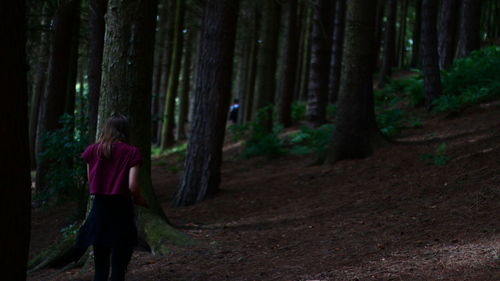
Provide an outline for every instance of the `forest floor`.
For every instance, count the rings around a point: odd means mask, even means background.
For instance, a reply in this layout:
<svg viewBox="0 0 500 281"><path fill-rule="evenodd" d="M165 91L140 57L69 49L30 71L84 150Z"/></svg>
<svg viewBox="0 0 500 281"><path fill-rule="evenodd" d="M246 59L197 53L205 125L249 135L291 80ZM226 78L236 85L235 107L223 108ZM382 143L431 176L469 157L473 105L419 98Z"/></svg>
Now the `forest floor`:
<svg viewBox="0 0 500 281"><path fill-rule="evenodd" d="M172 255L154 256L145 251L135 251L126 280L149 281L162 280L189 281L324 280L500 280L500 103L495 102L472 107L456 115L431 115L422 121L423 127L404 130L396 141L378 150L368 159L339 162L334 165L309 166L316 158L312 156L285 156L270 160L265 158L240 159L236 156L241 149L236 143L226 146L222 174L221 194L192 207L172 208L170 202L179 180L179 174L166 168L175 164L175 156L153 160L153 180L159 197L170 220L184 232L198 241L198 245L190 248L172 247ZM33 209L32 254L36 253L59 237L71 207L63 206L53 210ZM92 280L92 268L63 271L47 269L31 274L28 280ZM447 147L439 153L435 150L443 142ZM435 165L439 161L445 161L444 166Z"/></svg>

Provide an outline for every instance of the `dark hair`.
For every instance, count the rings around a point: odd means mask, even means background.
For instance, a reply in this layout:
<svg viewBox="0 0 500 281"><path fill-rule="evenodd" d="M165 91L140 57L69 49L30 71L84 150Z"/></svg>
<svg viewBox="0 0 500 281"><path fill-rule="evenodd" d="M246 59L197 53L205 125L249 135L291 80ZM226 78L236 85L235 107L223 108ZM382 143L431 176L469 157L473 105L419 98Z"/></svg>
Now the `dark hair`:
<svg viewBox="0 0 500 281"><path fill-rule="evenodd" d="M107 119L100 134L100 136L97 142L99 144L98 149L98 154L108 159L111 157L112 144L115 142L128 142L129 135L129 131L128 118L122 115L114 115Z"/></svg>

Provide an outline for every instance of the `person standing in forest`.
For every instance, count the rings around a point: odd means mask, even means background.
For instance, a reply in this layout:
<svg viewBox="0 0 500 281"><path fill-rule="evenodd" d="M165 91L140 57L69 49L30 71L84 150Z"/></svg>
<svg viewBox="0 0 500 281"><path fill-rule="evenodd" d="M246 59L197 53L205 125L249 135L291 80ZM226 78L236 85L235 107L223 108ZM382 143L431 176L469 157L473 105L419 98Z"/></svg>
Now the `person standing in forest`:
<svg viewBox="0 0 500 281"><path fill-rule="evenodd" d="M232 124L236 124L238 120L239 110L239 101L238 99L234 99L233 103L230 107L229 114L229 120L230 120L234 123Z"/></svg>
<svg viewBox="0 0 500 281"><path fill-rule="evenodd" d="M94 250L95 270L95 276L94 281L103 281L108 280L111 259L111 280L115 281L124 280L126 269L131 258L133 250L137 243L137 229L135 223L133 203L146 206L145 201L139 191L139 166L141 162L141 155L139 149L128 144L128 119L123 116L112 116L105 123L97 143L89 145L82 154L82 158L87 162L87 170L89 185L89 191L93 199L92 208L84 224L80 229L75 245L76 249L85 249L92 245Z"/></svg>

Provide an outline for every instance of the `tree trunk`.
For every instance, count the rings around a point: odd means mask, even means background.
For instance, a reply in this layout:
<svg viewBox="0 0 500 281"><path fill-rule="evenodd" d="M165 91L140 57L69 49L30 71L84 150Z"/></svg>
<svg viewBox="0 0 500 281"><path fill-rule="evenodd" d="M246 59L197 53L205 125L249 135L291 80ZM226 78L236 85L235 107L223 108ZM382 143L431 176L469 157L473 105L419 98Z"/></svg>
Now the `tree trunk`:
<svg viewBox="0 0 500 281"><path fill-rule="evenodd" d="M179 97L179 114L178 125L176 133L176 139L181 141L187 139L186 124L188 120L189 104L189 99L191 76L191 61L193 54L193 47L195 40L196 32L194 28L190 28L186 37L183 67L182 72L182 81L181 94Z"/></svg>
<svg viewBox="0 0 500 281"><path fill-rule="evenodd" d="M385 24L384 35L383 55L382 60L382 67L380 73L380 78L378 88L383 88L388 80L392 74L392 69L394 66L395 50L396 26L396 22L397 0L388 0L387 7L387 20Z"/></svg>
<svg viewBox="0 0 500 281"><path fill-rule="evenodd" d="M255 86L255 93L254 112L259 111L259 117L256 113L253 119L259 122L266 132L271 132L273 124L272 114L276 87L277 52L278 42L278 34L280 18L279 4L273 1L265 1L263 4L261 29L259 33L260 43L257 61L257 70Z"/></svg>
<svg viewBox="0 0 500 281"><path fill-rule="evenodd" d="M397 64L399 69L403 68L405 65L406 43L406 34L407 24L408 4L408 0L403 0L400 4L400 12L401 10L400 18L399 35L398 46L398 50L396 53L398 57L397 58Z"/></svg>
<svg viewBox="0 0 500 281"><path fill-rule="evenodd" d="M347 4L347 12L344 51L344 60L342 66L342 81L340 89L336 127L335 133L331 142L326 161L330 163L345 159L357 159L369 156L377 146L381 144L383 138L377 128L375 118L373 100L373 90L374 42L376 1L350 0Z"/></svg>
<svg viewBox="0 0 500 281"><path fill-rule="evenodd" d="M312 10L310 7L310 3L306 3L304 9L304 32L302 40L303 40L303 49L301 58L301 66L300 73L298 78L299 86L297 89L298 91L296 100L303 101L307 101L307 88L309 75L311 54L311 43L312 19Z"/></svg>
<svg viewBox="0 0 500 281"><path fill-rule="evenodd" d="M250 49L248 55L248 67L247 74L245 80L244 92L243 97L243 121L246 122L251 121L253 117L253 107L255 99L254 96L255 83L257 68L256 63L257 65L258 46L257 46L260 17L255 6L252 7L252 17L253 23L251 27L249 39Z"/></svg>
<svg viewBox="0 0 500 281"><path fill-rule="evenodd" d="M234 51L238 2L233 0L207 0L203 17L197 78L196 82L193 124L189 141L183 179L175 198L175 205L180 206L190 205L203 200L217 192L220 182L220 168L222 160L222 148L225 131L225 127L231 92L231 77L227 74L232 72L232 61Z"/></svg>
<svg viewBox="0 0 500 281"><path fill-rule="evenodd" d="M338 98L338 93L340 86L341 67L343 51L344 32L345 26L346 0L336 0L334 23L333 39L332 48L331 67L330 71L329 88L329 102L332 104L336 103Z"/></svg>
<svg viewBox="0 0 500 281"><path fill-rule="evenodd" d="M379 69L380 61L380 54L382 42L382 35L384 34L383 29L384 31L384 24L386 0L377 0L376 14L375 25L375 42L374 47L375 51L374 58L374 65L375 69Z"/></svg>
<svg viewBox="0 0 500 281"><path fill-rule="evenodd" d="M99 107L98 130L112 113L124 114L130 118L130 143L140 149L143 159L140 169L140 184L142 193L151 209L144 209L140 208L138 222L143 238L149 245L153 253L162 254L168 252L165 243L184 244L188 242L187 238L178 232L169 225L157 199L152 186L150 161L151 149L151 117L150 113L151 103L151 85L156 7L156 1L126 0L109 0L108 8L106 16L106 26L101 94Z"/></svg>
<svg viewBox="0 0 500 281"><path fill-rule="evenodd" d="M424 77L425 105L427 110L431 110L433 101L439 96L441 95L441 86L437 45L437 32L436 27L437 21L438 3L434 0L423 0L422 7L422 31L421 38L422 66Z"/></svg>
<svg viewBox="0 0 500 281"><path fill-rule="evenodd" d="M421 14L422 0L415 0L415 17L413 25L412 40L413 40L412 47L412 54L410 66L415 67L419 65L420 59L420 48L421 44L420 43L421 27L422 19Z"/></svg>
<svg viewBox="0 0 500 281"><path fill-rule="evenodd" d="M441 8L440 21L440 29L438 41L439 61L439 65L440 69L445 69L449 68L452 64L454 58L456 47L456 37L458 29L459 1L455 0L443 0Z"/></svg>
<svg viewBox="0 0 500 281"><path fill-rule="evenodd" d="M313 14L311 40L311 55L308 86L307 111L306 118L309 124L316 128L326 122L326 108L328 96L329 68L331 55L332 37L332 17L331 0L315 0L313 6Z"/></svg>
<svg viewBox="0 0 500 281"><path fill-rule="evenodd" d="M102 71L101 66L102 66L105 26L104 17L107 7L107 0L89 0L89 44L90 50L89 50L88 83L88 129L89 139L92 144L96 138L96 134L98 110Z"/></svg>
<svg viewBox="0 0 500 281"><path fill-rule="evenodd" d="M46 16L42 18L41 23L42 29L40 37L40 44L38 50L37 59L38 59L32 84L32 94L30 106L29 129L30 162L32 171L36 169L36 148L37 132L39 120L39 115L45 88L47 75L46 74L48 66L48 60L50 48L50 34L47 30L47 18ZM44 7L43 12L47 13L48 9Z"/></svg>
<svg viewBox="0 0 500 281"><path fill-rule="evenodd" d="M166 96L162 132L160 147L163 150L174 145L175 143L174 133L176 100L178 91L179 77L182 59L183 37L185 10L185 0L176 0L176 12L174 34L174 40L172 54L172 61L169 72L168 86Z"/></svg>
<svg viewBox="0 0 500 281"><path fill-rule="evenodd" d="M0 44L2 48L0 55L2 66L0 72L0 80L4 93L9 93L3 95L0 123L0 132L3 137L1 150L2 158L9 162L2 165L1 175L4 182L0 198L0 217L5 226L0 233L0 269L2 273L2 280L26 280L26 267L29 249L30 233L31 199L28 128L27 109L28 100L27 87L26 36L25 13L26 1L0 1Z"/></svg>
<svg viewBox="0 0 500 281"><path fill-rule="evenodd" d="M481 8L481 0L462 0L461 5L461 17L457 57L461 58L466 56L470 54L471 52L480 48L480 30Z"/></svg>
<svg viewBox="0 0 500 281"><path fill-rule="evenodd" d="M167 36L168 25L167 27L169 12L168 1L164 1L158 4L158 26L156 31L153 66L152 87L152 106L151 110L152 118L152 143L159 143L159 124L162 117L161 113L159 112L160 108L160 86L164 69L163 65L165 52L165 40Z"/></svg>
<svg viewBox="0 0 500 281"><path fill-rule="evenodd" d="M283 60L284 58L283 66L284 70L282 82L281 95L280 94L281 99L279 105L279 115L278 120L284 127L288 127L292 125L291 112L291 107L293 99L293 93L294 89L293 87L297 71L298 42L297 37L297 0L291 0L285 4L287 18L285 19L287 27L284 48Z"/></svg>
<svg viewBox="0 0 500 281"><path fill-rule="evenodd" d="M53 21L53 32L46 87L44 99L44 103L41 108L38 135L37 153L44 151L43 143L39 140L45 133L54 131L60 127L59 119L65 112L69 88L68 81L73 81L70 76L72 47L68 48L68 42L71 47L74 36L74 19L78 17L79 6L80 0L70 0L65 2L61 2L61 6L57 10L56 14ZM36 186L37 192L41 192L47 189L45 176L47 167L47 164L40 160L37 166Z"/></svg>

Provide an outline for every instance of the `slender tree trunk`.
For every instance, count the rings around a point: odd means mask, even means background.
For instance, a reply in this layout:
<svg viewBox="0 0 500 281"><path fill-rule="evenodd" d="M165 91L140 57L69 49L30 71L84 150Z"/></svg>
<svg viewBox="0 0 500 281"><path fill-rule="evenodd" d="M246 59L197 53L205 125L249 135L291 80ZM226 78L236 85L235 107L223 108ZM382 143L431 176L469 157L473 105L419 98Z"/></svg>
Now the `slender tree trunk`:
<svg viewBox="0 0 500 281"><path fill-rule="evenodd" d="M227 74L232 72L232 60L234 51L238 2L233 0L208 0L205 7L202 26L198 72L196 83L193 125L189 141L183 180L175 198L175 205L180 206L190 205L203 200L217 192L220 182L220 168L222 160L222 148L225 131L225 126L231 91L231 77Z"/></svg>
<svg viewBox="0 0 500 281"><path fill-rule="evenodd" d="M382 42L382 35L384 34L383 29L384 31L384 24L386 0L377 0L376 14L375 27L375 42L374 47L375 51L374 60L375 69L379 69L380 61L380 54Z"/></svg>
<svg viewBox="0 0 500 281"><path fill-rule="evenodd" d="M150 157L151 153L151 116L150 112L151 104L151 83L153 56L156 9L156 1L126 0L109 0L106 16L106 26L101 95L99 108L98 129L102 127L105 119L113 113L123 114L130 117L130 143L140 149L143 159L140 169L140 181L141 191L151 209L140 208L138 222L142 238L147 242L154 254L162 254L168 252L165 242L177 244L182 244L187 242L186 238L171 227L168 223L153 190L151 179Z"/></svg>
<svg viewBox="0 0 500 281"><path fill-rule="evenodd" d="M162 135L160 147L163 150L175 144L174 132L175 122L175 113L176 103L179 81L179 76L182 59L183 37L182 39L184 25L185 7L185 0L177 0L176 5L176 13L174 35L174 40L172 54L172 63L170 67L168 85L166 96L164 111L164 121L162 129Z"/></svg>
<svg viewBox="0 0 500 281"><path fill-rule="evenodd" d="M383 88L388 80L392 74L392 68L394 67L396 30L396 22L397 0L388 0L387 13L387 20L385 24L384 36L383 55L382 62L382 66L380 74L380 78L378 87Z"/></svg>
<svg viewBox="0 0 500 281"><path fill-rule="evenodd" d="M260 111L258 119L266 132L271 132L273 124L272 111L272 107L274 103L276 84L277 54L278 40L278 30L280 18L279 4L273 1L265 1L263 5L261 30L259 35L260 47L258 52L257 65L257 70L255 88L256 99L254 105L254 112ZM253 119L257 120L255 115Z"/></svg>
<svg viewBox="0 0 500 281"><path fill-rule="evenodd" d="M163 0L158 7L158 26L156 30L155 47L153 64L152 89L152 106L151 110L152 116L152 143L158 143L159 129L159 124L162 117L159 111L160 109L160 86L164 69L162 66L164 60L165 50L165 40L168 27L165 25L168 21L168 1Z"/></svg>
<svg viewBox="0 0 500 281"><path fill-rule="evenodd" d="M311 57L309 75L308 88L307 111L306 118L309 124L316 128L326 122L326 108L328 97L329 67L331 58L332 30L332 17L331 0L315 0L313 8L313 18L311 42Z"/></svg>
<svg viewBox="0 0 500 281"><path fill-rule="evenodd" d="M311 56L311 43L312 19L312 10L310 7L310 3L306 3L304 8L305 10L304 26L303 46L303 50L301 60L301 68L300 73L298 78L299 84L297 98L297 100L302 101L307 101L307 89L309 74L310 67L309 67Z"/></svg>
<svg viewBox="0 0 500 281"><path fill-rule="evenodd" d="M166 19L165 26L159 27L165 29L165 35L163 45L164 45L162 58L161 69L161 75L159 88L158 107L158 111L157 136L156 135L157 144L161 146L162 130L164 123L164 119L165 109L164 111L166 96L167 92L170 69L172 62L172 52L174 44L175 17L175 2L172 0L164 0L166 7Z"/></svg>
<svg viewBox="0 0 500 281"><path fill-rule="evenodd" d="M441 7L440 18L440 29L438 41L439 61L439 65L440 69L445 69L449 68L452 64L454 57L456 49L456 37L458 29L459 3L460 4L458 0L443 0Z"/></svg>
<svg viewBox="0 0 500 281"><path fill-rule="evenodd" d="M410 66L415 67L419 65L420 59L420 48L421 44L420 43L421 27L422 19L421 14L422 0L415 0L415 18L413 24L413 33L412 31L413 36L412 41L413 39L412 50L412 54Z"/></svg>
<svg viewBox="0 0 500 281"><path fill-rule="evenodd" d="M88 127L90 142L94 141L96 137L97 120L98 112L98 108L100 92L103 54L105 26L104 17L107 7L107 0L89 0L89 48L90 46L89 54L88 77L88 117L89 127Z"/></svg>
<svg viewBox="0 0 500 281"><path fill-rule="evenodd" d="M1 175L4 180L0 198L0 217L5 226L0 233L0 268L3 280L26 280L26 268L28 256L30 239L31 193L30 175L27 106L28 102L27 85L26 37L25 12L26 2L21 1L0 1L0 44L2 48L0 55L2 66L0 72L0 83L5 93L2 98L2 105L0 123L0 132L3 137L1 149L2 158L9 162L2 165Z"/></svg>
<svg viewBox="0 0 500 281"><path fill-rule="evenodd" d="M427 110L431 110L433 101L439 96L441 95L441 85L439 67L439 62L437 46L437 32L436 27L437 21L438 3L434 0L423 0L422 9L422 32L421 36L422 42L421 50L422 54L422 66L424 77L425 103Z"/></svg>
<svg viewBox="0 0 500 281"><path fill-rule="evenodd" d="M341 67L343 51L344 32L345 26L346 0L336 0L334 23L332 50L331 66L329 84L329 102L333 104L337 102L339 91L340 85Z"/></svg>
<svg viewBox="0 0 500 281"><path fill-rule="evenodd" d="M368 157L383 139L376 126L373 101L373 88L374 44L376 1L350 0L347 3L347 12L344 49L344 59L342 65L342 80L338 105L336 128L326 160L330 163L345 159L354 159Z"/></svg>
<svg viewBox="0 0 500 281"><path fill-rule="evenodd" d="M64 112L70 116L74 116L75 105L76 89L77 78L78 70L79 52L80 22L80 12L81 0L76 0L75 7L73 12L73 16L74 15L70 24L72 29L71 34L72 32L70 43L68 47L70 50L68 65L68 75L66 95L65 102L65 108Z"/></svg>
<svg viewBox="0 0 500 281"><path fill-rule="evenodd" d="M46 73L48 66L48 60L50 48L50 34L47 30L47 18L45 15L41 21L42 30L40 37L40 43L37 55L38 59L32 85L33 85L29 119L29 135L30 157L31 169L36 170L36 145L39 114L45 89L47 76ZM43 12L47 13L48 9L44 7Z"/></svg>
<svg viewBox="0 0 500 281"><path fill-rule="evenodd" d="M61 116L65 113L66 100L68 96L68 81L74 81L70 76L71 68L70 64L71 60L72 49L67 47L69 41L71 46L74 33L74 19L78 16L79 4L79 0L70 0L65 2L61 2L61 6L57 10L56 14L53 21L53 28L54 28L51 47L51 53L49 61L47 81L44 100L44 104L41 108L38 134L41 136L48 132L52 132L60 127L59 120ZM48 164L43 161L38 161L37 169L36 184L37 193L47 189L45 175ZM36 148L38 153L42 152L45 148L39 140Z"/></svg>
<svg viewBox="0 0 500 281"><path fill-rule="evenodd" d="M408 0L403 0L400 4L400 21L398 46L397 57L398 55L397 62L398 68L402 69L405 65L406 43L406 34L407 24L408 4Z"/></svg>
<svg viewBox="0 0 500 281"><path fill-rule="evenodd" d="M187 137L186 128L186 124L188 120L189 104L189 99L191 76L191 61L193 54L193 50L192 46L195 41L196 32L195 32L194 28L190 28L187 35L185 41L186 39L184 58L182 73L182 81L181 94L179 98L179 114L178 127L176 133L176 140L185 140Z"/></svg>
<svg viewBox="0 0 500 281"><path fill-rule="evenodd" d="M284 127L288 127L292 125L291 112L291 108L294 88L293 87L297 71L298 42L297 37L297 0L292 0L285 4L287 18L285 19L287 27L284 48L284 69L281 92L281 100L279 104L279 121Z"/></svg>
<svg viewBox="0 0 500 281"><path fill-rule="evenodd" d="M255 7L253 7L254 14L253 17L254 23L250 32L250 50L248 54L248 67L247 76L245 80L243 107L244 121L245 122L252 120L253 114L254 94L255 82L257 70L256 63L257 65L257 59L258 49L257 42L259 26L260 17L259 17Z"/></svg>
<svg viewBox="0 0 500 281"><path fill-rule="evenodd" d="M461 58L466 56L470 54L471 52L480 48L480 30L481 8L481 0L461 0L461 17L458 47L457 57Z"/></svg>

